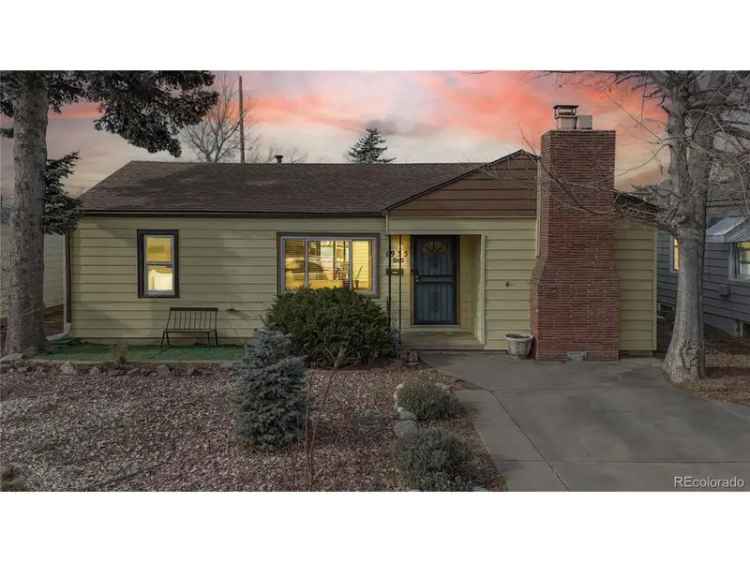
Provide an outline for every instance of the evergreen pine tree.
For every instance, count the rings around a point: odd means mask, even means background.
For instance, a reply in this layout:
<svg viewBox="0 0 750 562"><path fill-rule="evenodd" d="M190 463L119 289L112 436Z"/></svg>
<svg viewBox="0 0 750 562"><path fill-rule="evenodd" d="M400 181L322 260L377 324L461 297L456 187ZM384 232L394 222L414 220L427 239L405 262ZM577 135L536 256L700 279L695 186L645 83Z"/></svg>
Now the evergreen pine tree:
<svg viewBox="0 0 750 562"><path fill-rule="evenodd" d="M367 128L365 133L350 149L347 154L350 162L363 164L382 163L389 163L395 160L395 158L381 158L382 154L388 149L385 138L382 136L377 128Z"/></svg>

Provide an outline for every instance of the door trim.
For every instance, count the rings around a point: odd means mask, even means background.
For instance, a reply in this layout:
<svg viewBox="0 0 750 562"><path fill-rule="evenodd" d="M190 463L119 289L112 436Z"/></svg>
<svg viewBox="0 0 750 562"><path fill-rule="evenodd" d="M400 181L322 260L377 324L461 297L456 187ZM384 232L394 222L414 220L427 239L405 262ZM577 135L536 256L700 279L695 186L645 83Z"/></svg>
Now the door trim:
<svg viewBox="0 0 750 562"><path fill-rule="evenodd" d="M410 235L410 249L411 253L410 268L411 307L412 322L412 326L433 326L460 327L460 321L459 295L460 291L460 235L436 234L434 235ZM454 290L454 310L455 322L450 323L434 322L417 322L416 315L416 279L413 273L416 257L416 238L432 239L437 238L452 238L454 241L453 245L454 263L453 271L455 292Z"/></svg>

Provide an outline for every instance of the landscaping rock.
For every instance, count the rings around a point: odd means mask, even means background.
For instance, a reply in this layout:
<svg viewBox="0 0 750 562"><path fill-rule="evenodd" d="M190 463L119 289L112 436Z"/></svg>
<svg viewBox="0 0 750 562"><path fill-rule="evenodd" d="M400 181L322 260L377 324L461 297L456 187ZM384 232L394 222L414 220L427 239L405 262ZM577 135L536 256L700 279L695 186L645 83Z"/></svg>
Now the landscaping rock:
<svg viewBox="0 0 750 562"><path fill-rule="evenodd" d="M411 420L416 421L416 415L410 411L398 405L396 409L400 420Z"/></svg>
<svg viewBox="0 0 750 562"><path fill-rule="evenodd" d="M157 367L156 372L159 376L167 376L169 375L171 371L167 365L159 365L161 366Z"/></svg>
<svg viewBox="0 0 750 562"><path fill-rule="evenodd" d="M92 376L101 376L101 371L97 366L93 367L89 370L89 375Z"/></svg>
<svg viewBox="0 0 750 562"><path fill-rule="evenodd" d="M197 374L201 374L198 372L197 373L197 369L193 367L188 367L185 371L185 376L193 376Z"/></svg>
<svg viewBox="0 0 750 562"><path fill-rule="evenodd" d="M140 369L137 367L136 367L128 370L126 374L129 376L132 376L137 375L140 373Z"/></svg>
<svg viewBox="0 0 750 562"><path fill-rule="evenodd" d="M399 391L403 388L404 384L405 383L401 383L397 385L393 395L394 401L396 406L398 406L398 395Z"/></svg>
<svg viewBox="0 0 750 562"><path fill-rule="evenodd" d="M398 420L394 425L394 432L398 438L402 438L406 436L418 432L418 427L416 422L412 420Z"/></svg>
<svg viewBox="0 0 750 562"><path fill-rule="evenodd" d="M438 382L434 384L440 389L447 393L450 392L450 386L444 383Z"/></svg>
<svg viewBox="0 0 750 562"><path fill-rule="evenodd" d="M66 362L61 365L60 369L60 373L64 375L73 375L77 373L77 371L75 367L70 362Z"/></svg>

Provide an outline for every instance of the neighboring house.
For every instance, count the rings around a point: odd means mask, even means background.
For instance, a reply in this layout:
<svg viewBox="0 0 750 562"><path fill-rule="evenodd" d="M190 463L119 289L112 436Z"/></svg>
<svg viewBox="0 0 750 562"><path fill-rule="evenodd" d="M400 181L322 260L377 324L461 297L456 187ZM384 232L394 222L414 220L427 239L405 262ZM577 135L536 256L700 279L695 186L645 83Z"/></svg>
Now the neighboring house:
<svg viewBox="0 0 750 562"><path fill-rule="evenodd" d="M732 205L709 205L708 228L706 238L703 299L705 320L707 324L733 335L750 336L750 219L745 206L739 201ZM670 234L660 231L658 235L658 301L660 312L669 317L674 311L677 289L679 259L677 242Z"/></svg>
<svg viewBox="0 0 750 562"><path fill-rule="evenodd" d="M558 198L537 192L537 183L556 189L546 176L538 178L536 157L521 150L490 163L390 164L230 164L131 162L82 195L83 215L78 229L70 237L70 277L68 317L74 336L89 340L159 340L171 306L218 306L220 337L224 340L250 338L276 295L299 287L348 287L374 297L384 308L407 346L498 350L506 348L506 333L536 333L538 358L565 357L567 352L587 350L592 358L616 358L619 352L651 352L656 344L655 229L647 226L594 217L560 204ZM555 130L543 136L543 166L575 181L594 179L614 182L614 131ZM611 194L594 202L602 208L613 206Z"/></svg>
<svg viewBox="0 0 750 562"><path fill-rule="evenodd" d="M44 236L44 303L47 308L62 306L64 302L64 255L65 247L64 236L50 234ZM8 265L7 256L7 246L9 242L8 227L3 222L0 234L0 242L2 246L3 266L0 276L0 319L5 319L7 308L7 289L6 285L7 275L5 270Z"/></svg>

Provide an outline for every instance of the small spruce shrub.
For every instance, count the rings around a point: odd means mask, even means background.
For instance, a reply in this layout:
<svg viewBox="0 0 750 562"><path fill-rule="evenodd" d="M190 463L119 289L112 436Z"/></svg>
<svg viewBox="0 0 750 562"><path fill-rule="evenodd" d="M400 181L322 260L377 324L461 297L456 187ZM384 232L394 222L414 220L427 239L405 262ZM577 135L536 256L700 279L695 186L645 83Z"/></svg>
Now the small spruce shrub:
<svg viewBox="0 0 750 562"><path fill-rule="evenodd" d="M236 390L237 394L237 426L239 435L253 446L264 450L281 448L299 440L303 434L306 409L306 374L303 359L291 355L291 341L289 337L278 332L262 329L257 331L254 341L247 346L240 366L237 372Z"/></svg>
<svg viewBox="0 0 750 562"><path fill-rule="evenodd" d="M396 461L404 484L411 488L427 491L459 491L472 489L473 471L471 450L455 435L438 428L426 428L405 436L396 443Z"/></svg>
<svg viewBox="0 0 750 562"><path fill-rule="evenodd" d="M412 381L405 384L398 392L398 405L415 414L416 418L421 421L443 419L457 416L463 413L463 409L460 403L453 394L442 389L433 383L425 381Z"/></svg>
<svg viewBox="0 0 750 562"><path fill-rule="evenodd" d="M383 309L370 297L359 294L349 288L325 288L321 289L305 289L279 295L264 320L268 329L280 331L291 336L293 354L304 356L310 366L321 368L335 368L369 363L381 357L391 357L394 353L393 337L388 318Z"/></svg>

